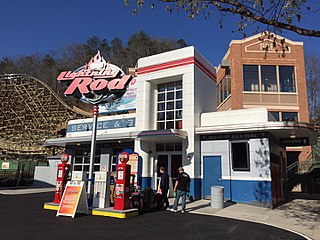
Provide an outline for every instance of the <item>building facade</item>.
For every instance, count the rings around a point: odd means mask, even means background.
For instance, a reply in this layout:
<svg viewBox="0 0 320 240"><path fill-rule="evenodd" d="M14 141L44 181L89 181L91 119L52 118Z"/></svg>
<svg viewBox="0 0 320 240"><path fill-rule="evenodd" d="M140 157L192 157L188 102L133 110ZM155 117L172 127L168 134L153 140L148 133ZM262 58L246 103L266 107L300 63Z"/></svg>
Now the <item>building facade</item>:
<svg viewBox="0 0 320 240"><path fill-rule="evenodd" d="M179 169L182 165L191 178L191 195L193 199L207 198L210 194L210 187L216 185L225 186L225 199L252 204L271 207L285 199L286 183L286 165L285 146L281 143L282 139L289 139L292 132L302 138L306 138L311 145L316 139L312 128L305 123L286 121L276 118L275 111L298 112L298 118L306 119L299 102L303 92L286 92L283 97L281 92L261 92L261 82L259 92L246 93L243 89L243 84L238 83L232 76L241 76L243 65L240 58L231 58L233 50L223 59L230 62L228 69L220 67L216 78L216 70L193 46L142 58L138 60L136 72L138 76L130 83L135 85L135 107L130 106L130 111L119 111L117 115L99 117L97 131L97 140L94 171L104 169L115 171L118 153L124 150L138 153L140 157L139 183L142 188L149 187L157 188L161 166L165 166L171 178L171 187L175 182ZM63 146L71 157L72 170L88 172L92 122L92 118L69 121L66 137L46 140L46 146ZM222 102L220 89L224 81L230 83L227 88L232 92ZM260 77L262 62L250 62L258 66L258 74ZM262 101L264 98L271 99L272 105ZM292 72L292 65L288 65L288 77ZM280 67L276 65L276 76L279 76ZM294 64L294 73L300 68ZM284 100L287 105L280 105ZM228 71L231 77L227 77Z"/></svg>
<svg viewBox="0 0 320 240"><path fill-rule="evenodd" d="M303 42L295 42L277 35L270 39L266 36L259 34L242 40L232 40L229 45L229 48L219 66L217 72L217 86L218 90L217 99L217 111L221 111L265 107L274 116L277 121L286 121L309 122L305 70ZM295 162L298 158L302 161L307 159L311 153L310 147L302 147L298 148L287 148L288 159L290 163ZM266 53L266 46L268 50Z"/></svg>

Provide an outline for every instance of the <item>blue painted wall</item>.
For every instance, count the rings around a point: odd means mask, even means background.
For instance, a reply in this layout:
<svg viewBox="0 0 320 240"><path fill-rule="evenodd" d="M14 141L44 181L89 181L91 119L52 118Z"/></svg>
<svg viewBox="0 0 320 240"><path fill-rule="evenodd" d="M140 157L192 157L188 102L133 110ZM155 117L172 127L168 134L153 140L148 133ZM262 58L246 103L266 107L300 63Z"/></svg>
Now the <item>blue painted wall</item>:
<svg viewBox="0 0 320 240"><path fill-rule="evenodd" d="M223 180L222 185L224 188L224 197L231 200L236 202L247 203L256 205L260 205L270 207L272 206L272 192L271 181L263 181L241 180Z"/></svg>
<svg viewBox="0 0 320 240"><path fill-rule="evenodd" d="M194 200L198 200L201 199L201 187L202 179L198 178L191 178L190 189L190 198L191 196Z"/></svg>
<svg viewBox="0 0 320 240"><path fill-rule="evenodd" d="M141 185L142 190L143 189L147 187L151 187L152 178L150 177L142 177L141 180L142 178Z"/></svg>

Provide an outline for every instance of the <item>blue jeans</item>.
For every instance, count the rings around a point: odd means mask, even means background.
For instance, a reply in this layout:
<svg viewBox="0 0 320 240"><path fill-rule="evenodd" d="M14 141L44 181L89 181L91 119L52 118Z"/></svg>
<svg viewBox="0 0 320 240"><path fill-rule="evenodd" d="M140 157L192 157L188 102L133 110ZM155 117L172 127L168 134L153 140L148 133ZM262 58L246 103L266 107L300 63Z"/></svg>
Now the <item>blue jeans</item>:
<svg viewBox="0 0 320 240"><path fill-rule="evenodd" d="M187 192L186 191L178 190L177 189L176 196L173 207L174 210L177 210L179 201L181 196L182 199L182 210L185 210L186 206L186 196Z"/></svg>

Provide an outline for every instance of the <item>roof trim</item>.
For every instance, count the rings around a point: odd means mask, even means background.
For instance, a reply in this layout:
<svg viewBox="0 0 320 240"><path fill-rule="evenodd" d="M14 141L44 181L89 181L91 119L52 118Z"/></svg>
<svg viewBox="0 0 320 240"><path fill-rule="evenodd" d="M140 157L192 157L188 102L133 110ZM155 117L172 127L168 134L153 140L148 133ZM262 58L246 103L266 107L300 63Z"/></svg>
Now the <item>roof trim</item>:
<svg viewBox="0 0 320 240"><path fill-rule="evenodd" d="M187 137L187 132L182 130L174 129L167 129L163 130L154 130L140 131L142 132L138 133L137 138L153 137L158 136L162 137L163 136L174 136L186 139Z"/></svg>
<svg viewBox="0 0 320 240"><path fill-rule="evenodd" d="M230 44L228 45L231 46L233 44L238 44L245 43L257 38L261 37L261 33L259 33L257 34L241 40L231 40ZM298 41L293 41L280 35L275 34L273 33L276 37L278 39L283 38L287 41L286 42L292 45L302 45L305 43Z"/></svg>
<svg viewBox="0 0 320 240"><path fill-rule="evenodd" d="M137 69L137 74L139 75L156 72L158 71L165 70L177 67L180 67L192 64L194 64L210 78L214 81L216 81L216 74L212 72L203 64L197 59L194 57L189 57L187 58L181 59L168 62L159 64L151 65L152 66L142 67Z"/></svg>
<svg viewBox="0 0 320 240"><path fill-rule="evenodd" d="M93 136L89 135L87 136L69 137L61 138L57 138L47 139L43 145L47 147L52 146L60 146L64 147L65 146L69 143L74 143L74 144L87 142L91 142L92 137ZM118 140L121 139L135 139L137 135L138 132L124 132L126 133L106 134L100 134L96 136L96 141Z"/></svg>

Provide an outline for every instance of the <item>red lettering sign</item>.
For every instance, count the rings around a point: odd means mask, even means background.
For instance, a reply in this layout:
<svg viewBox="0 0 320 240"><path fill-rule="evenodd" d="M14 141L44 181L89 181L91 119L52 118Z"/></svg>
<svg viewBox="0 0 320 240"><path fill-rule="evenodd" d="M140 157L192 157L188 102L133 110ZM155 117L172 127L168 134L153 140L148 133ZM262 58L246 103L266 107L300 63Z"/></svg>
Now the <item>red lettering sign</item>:
<svg viewBox="0 0 320 240"><path fill-rule="evenodd" d="M98 103L102 103L108 99L115 99L107 97L115 93L119 97L125 93L126 89L132 78L132 75L126 75L116 66L106 62L100 55L99 51L90 61L84 68L76 72L68 71L61 72L57 78L58 81L70 83L68 87L64 93L66 95L76 95L79 93L89 102L96 104Z"/></svg>

